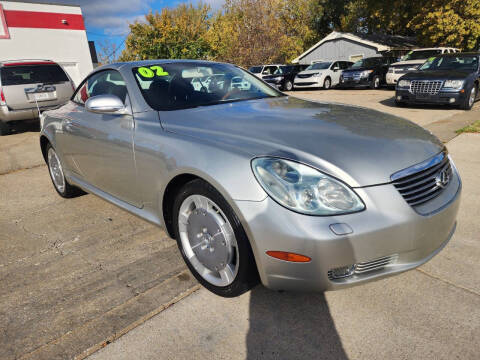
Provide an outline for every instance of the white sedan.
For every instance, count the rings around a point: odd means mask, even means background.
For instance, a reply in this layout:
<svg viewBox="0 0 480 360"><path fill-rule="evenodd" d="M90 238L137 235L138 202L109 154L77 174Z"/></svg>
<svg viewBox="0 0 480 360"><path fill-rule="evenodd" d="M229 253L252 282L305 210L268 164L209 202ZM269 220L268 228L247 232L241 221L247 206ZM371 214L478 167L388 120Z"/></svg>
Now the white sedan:
<svg viewBox="0 0 480 360"><path fill-rule="evenodd" d="M297 74L294 81L294 88L314 88L323 87L324 89L328 89L335 85L339 84L342 70L349 68L353 63L348 61L333 61L329 62L317 62L312 64L305 70Z"/></svg>

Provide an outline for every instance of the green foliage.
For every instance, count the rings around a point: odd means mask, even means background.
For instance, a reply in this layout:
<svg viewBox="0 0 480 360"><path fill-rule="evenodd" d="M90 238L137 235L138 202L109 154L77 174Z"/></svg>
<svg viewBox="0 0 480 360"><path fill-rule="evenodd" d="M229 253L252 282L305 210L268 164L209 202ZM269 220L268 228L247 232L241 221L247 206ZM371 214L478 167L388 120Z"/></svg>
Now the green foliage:
<svg viewBox="0 0 480 360"><path fill-rule="evenodd" d="M256 64L277 62L284 63L290 61L333 30L351 32L376 33L416 36L421 46L452 46L464 49L476 49L480 44L480 0L276 0L226 0L221 10L212 14L208 5L181 4L173 8L165 8L159 13L148 13L144 22L137 22L130 25L131 33L128 37L120 60L163 58L180 58L220 60L246 66Z"/></svg>
<svg viewBox="0 0 480 360"><path fill-rule="evenodd" d="M420 40L424 45L435 46L453 46L467 50L477 50L480 44L480 0L432 0L427 2L422 11L417 13L407 25L416 32Z"/></svg>

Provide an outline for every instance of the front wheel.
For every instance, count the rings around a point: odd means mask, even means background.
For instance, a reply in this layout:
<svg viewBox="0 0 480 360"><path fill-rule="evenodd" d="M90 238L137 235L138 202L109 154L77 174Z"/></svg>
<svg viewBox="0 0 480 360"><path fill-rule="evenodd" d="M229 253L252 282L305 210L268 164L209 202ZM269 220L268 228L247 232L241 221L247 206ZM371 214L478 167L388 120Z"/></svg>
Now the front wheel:
<svg viewBox="0 0 480 360"><path fill-rule="evenodd" d="M195 180L186 184L180 191L175 200L173 209L174 223L174 231L180 251L188 267L198 281L206 288L216 294L225 297L233 297L238 296L247 291L258 282L258 276L251 248L244 230L239 220L230 206L220 193L209 184L201 180Z"/></svg>
<svg viewBox="0 0 480 360"><path fill-rule="evenodd" d="M293 85L292 81L288 80L287 80L284 85L283 87L285 91L292 91L293 89Z"/></svg>
<svg viewBox="0 0 480 360"><path fill-rule="evenodd" d="M323 87L326 91L327 90L331 88L331 80L328 76L324 81Z"/></svg>
<svg viewBox="0 0 480 360"><path fill-rule="evenodd" d="M379 76L374 76L372 80L371 87L373 89L379 89L381 84L381 80Z"/></svg>
<svg viewBox="0 0 480 360"><path fill-rule="evenodd" d="M475 85L474 84L469 92L467 92L467 95L465 99L460 106L461 109L466 110L471 110L474 104L477 94L477 89Z"/></svg>

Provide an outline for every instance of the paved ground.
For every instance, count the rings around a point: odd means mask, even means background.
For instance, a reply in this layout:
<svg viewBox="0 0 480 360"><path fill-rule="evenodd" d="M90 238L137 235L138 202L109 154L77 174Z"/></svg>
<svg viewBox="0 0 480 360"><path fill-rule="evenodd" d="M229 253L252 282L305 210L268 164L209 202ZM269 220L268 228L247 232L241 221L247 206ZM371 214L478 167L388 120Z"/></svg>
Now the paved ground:
<svg viewBox="0 0 480 360"><path fill-rule="evenodd" d="M480 117L480 102L477 102L473 109L467 112L454 107L444 106L432 106L416 105L400 108L395 105L394 100L395 91L386 89L378 90L361 89L343 90L325 90L295 91L290 93L291 95L306 99L318 101L328 101L367 107L377 110L406 118L426 128L431 131L445 143L456 136L455 131L468 125Z"/></svg>
<svg viewBox="0 0 480 360"><path fill-rule="evenodd" d="M62 359L86 356L160 312L157 317L96 355L102 358L122 358L118 352L122 347L131 358L185 358L192 348L199 359L214 355L218 358L296 358L298 354L330 354L330 358L364 358L390 354L409 357L403 345L428 357L462 353L462 358L470 358L472 344L478 343L479 275L476 267L479 258L478 239L479 226L474 216L479 210L474 196L464 198L460 225L456 236L447 249L420 271L411 272L400 277L337 293L305 294L272 293L260 287L238 299L226 301L201 290L166 311L161 311L198 288L197 284L185 269L174 242L158 229L90 195L71 200L63 200L54 191L38 147L38 126L31 124L17 127L14 135L0 138L0 359ZM463 135L449 144L461 167L466 189L478 199L479 137L474 135ZM404 112L419 123L434 115L436 121L426 124L438 126L434 133L446 132L446 139L453 137L452 128L459 128L478 114L479 104L473 112L444 109L417 110L419 116ZM364 105L372 107L389 93L377 90ZM373 334L365 347L362 331ZM343 92L343 102L350 101L350 93ZM338 98L335 91L328 91L334 101ZM438 118L444 110L449 117ZM394 334L385 340L385 332ZM325 96L321 90L314 96ZM159 346L166 350L159 354ZM142 344L138 334L145 338Z"/></svg>
<svg viewBox="0 0 480 360"><path fill-rule="evenodd" d="M318 294L279 293L270 291L260 286L239 298L231 299L220 298L202 289L166 310L93 355L89 360L128 359L366 359L478 359L480 339L480 272L478 265L480 250L478 212L480 160L480 135L465 134L458 137L448 145L463 177L464 191L457 232L447 247L434 259L419 269L373 283L341 291Z"/></svg>

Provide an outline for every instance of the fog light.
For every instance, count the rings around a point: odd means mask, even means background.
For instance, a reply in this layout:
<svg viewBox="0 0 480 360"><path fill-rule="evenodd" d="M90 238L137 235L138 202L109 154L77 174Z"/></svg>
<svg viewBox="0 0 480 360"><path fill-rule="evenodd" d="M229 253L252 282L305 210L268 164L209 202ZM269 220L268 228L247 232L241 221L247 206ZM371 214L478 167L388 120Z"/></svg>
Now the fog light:
<svg viewBox="0 0 480 360"><path fill-rule="evenodd" d="M454 103L455 102L455 98L450 98L449 101L450 103Z"/></svg>
<svg viewBox="0 0 480 360"><path fill-rule="evenodd" d="M353 275L355 271L355 265L348 265L350 266L346 266L332 269L328 271L328 277L331 279L339 279L349 277Z"/></svg>
<svg viewBox="0 0 480 360"><path fill-rule="evenodd" d="M397 96L396 98L399 102L402 98L402 96Z"/></svg>

